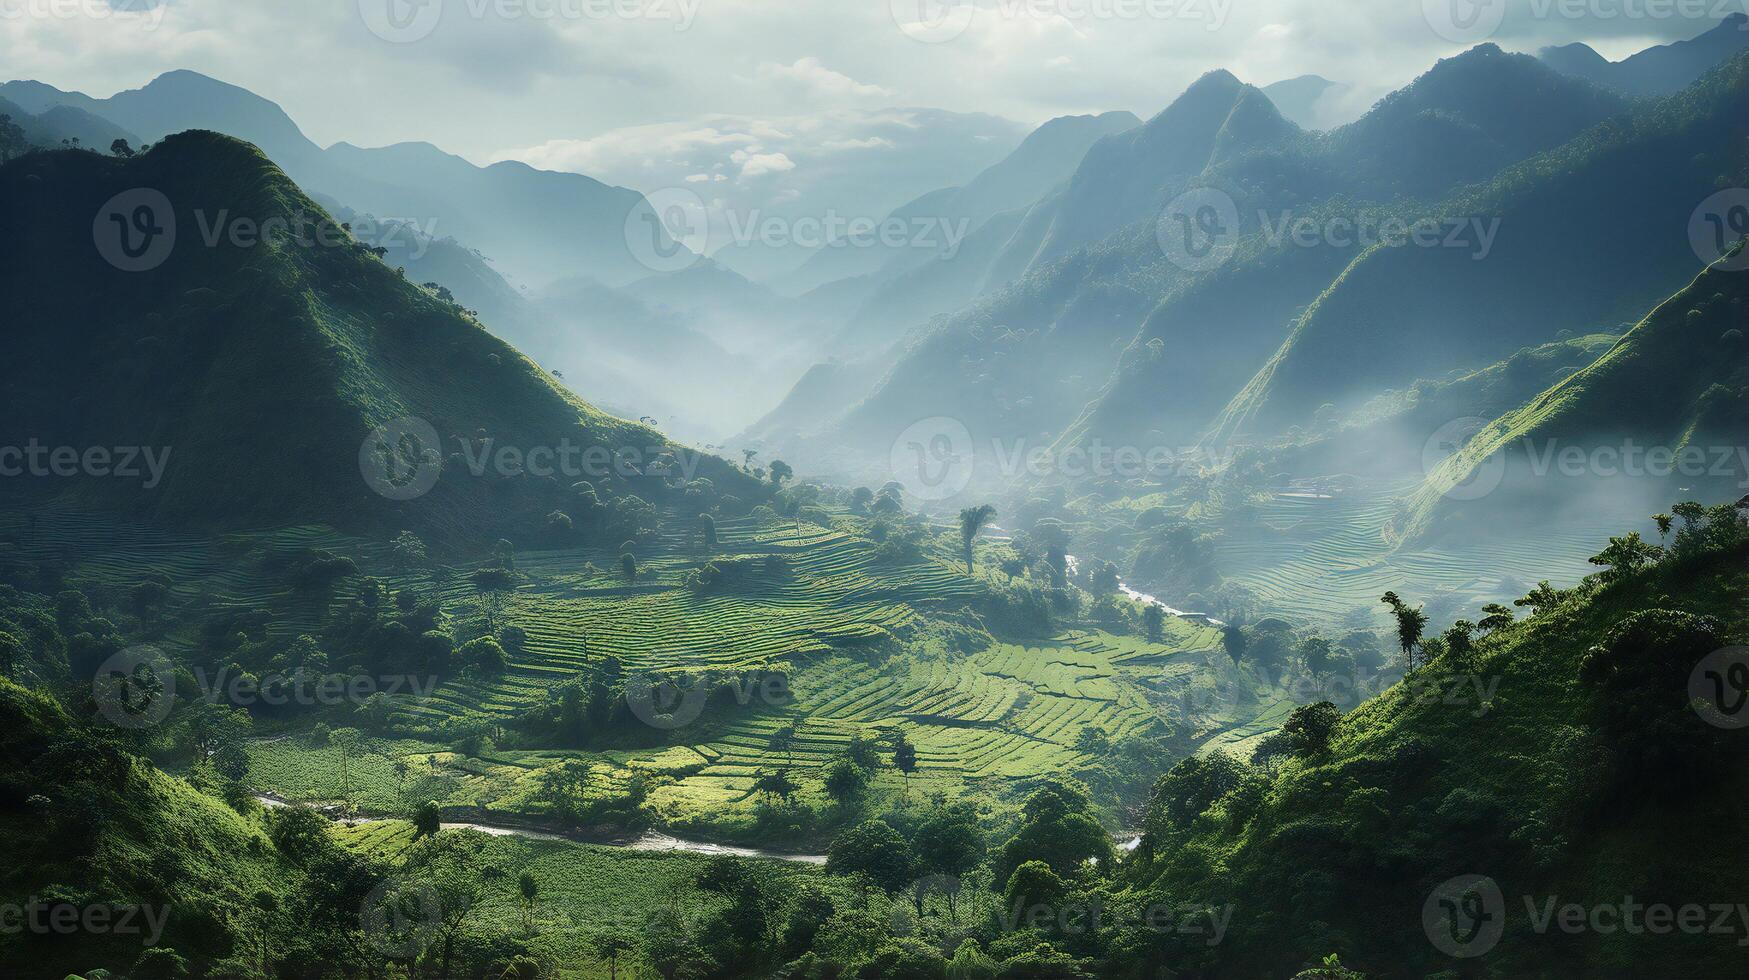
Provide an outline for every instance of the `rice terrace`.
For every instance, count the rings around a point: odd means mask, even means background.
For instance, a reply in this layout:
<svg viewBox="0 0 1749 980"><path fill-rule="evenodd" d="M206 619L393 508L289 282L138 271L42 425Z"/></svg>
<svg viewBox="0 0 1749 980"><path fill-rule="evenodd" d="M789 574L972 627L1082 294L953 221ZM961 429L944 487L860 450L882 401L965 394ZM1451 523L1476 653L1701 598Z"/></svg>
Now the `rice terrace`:
<svg viewBox="0 0 1749 980"><path fill-rule="evenodd" d="M1677 5L1261 0L1248 4L616 2L145 0L0 4L0 543L0 976L4 980L1530 980L1740 977L1749 935L1749 766L1749 15Z"/></svg>

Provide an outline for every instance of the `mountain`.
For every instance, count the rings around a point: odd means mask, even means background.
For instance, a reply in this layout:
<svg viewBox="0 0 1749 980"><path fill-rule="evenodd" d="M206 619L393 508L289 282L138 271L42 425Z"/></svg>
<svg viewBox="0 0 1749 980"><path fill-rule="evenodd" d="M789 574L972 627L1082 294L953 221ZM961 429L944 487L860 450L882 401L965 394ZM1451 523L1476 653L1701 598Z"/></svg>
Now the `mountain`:
<svg viewBox="0 0 1749 980"><path fill-rule="evenodd" d="M106 153L115 139L124 139L136 146L139 138L122 127L74 106L51 106L38 113L32 113L16 103L0 97L0 115L9 116L23 131L25 140L34 147L55 149L70 141Z"/></svg>
<svg viewBox="0 0 1749 980"><path fill-rule="evenodd" d="M528 538L544 533L550 513L576 504L567 487L587 476L488 462L477 475L467 465L486 439L519 452L568 446L640 453L644 465L591 473L601 499L637 491L659 498L667 492L660 457L687 455L652 430L604 414L561 389L548 375L451 303L405 280L349 235L257 149L230 137L198 131L168 137L131 161L68 151L25 156L0 169L0 211L15 230L0 247L0 286L9 298L15 356L0 367L5 445L162 447L171 455L155 485L91 476L61 481L8 481L22 498L117 509L144 520L218 527L315 522L362 529L414 526L444 537ZM431 426L392 447L407 477L435 479L428 494L390 500L404 486L369 483L369 438L375 428L407 417ZM108 206L139 226L141 206L148 224L175 233L145 238L147 268L136 272L100 232L95 250L91 218ZM697 470L731 486L739 477L708 456ZM155 203L138 199L140 187L162 195ZM243 231L266 228L259 243Z"/></svg>
<svg viewBox="0 0 1749 980"><path fill-rule="evenodd" d="M1434 538L1455 534L1512 533L1510 529L1548 524L1580 505L1644 517L1677 492L1701 501L1730 502L1741 496L1749 471L1742 434L1749 429L1749 344L1742 335L1749 284L1730 259L1742 257L1741 243L1735 254L1704 270L1689 286L1663 302L1595 362L1488 423L1428 477L1414 499L1413 519L1404 536ZM1584 472L1539 472L1539 453L1583 453L1608 463ZM1634 463L1626 453L1631 446L1693 456L1688 464ZM1482 495L1455 491L1475 485L1476 480L1499 481L1499 489ZM1601 447L1615 457L1592 456Z"/></svg>
<svg viewBox="0 0 1749 980"><path fill-rule="evenodd" d="M1560 75L1532 59L1485 46L1439 64L1356 123L1328 134L1302 134L1282 122L1276 139L1227 156L1207 142L1206 170L1173 179L1154 195L1201 185L1230 196L1238 220L1233 257L1209 271L1195 271L1168 259L1153 223L1160 203L1094 245L1049 263L940 322L915 340L884 380L816 445L861 446L882 459L892 438L918 417L945 416L962 420L978 438L1027 439L1029 443L1187 448L1270 358L1301 311L1316 300L1363 250L1357 241L1323 242L1307 249L1280 230L1295 221L1374 220L1405 211L1404 194L1443 192L1567 140L1625 109L1626 100ZM1190 135L1209 132L1210 105L1256 105L1260 95L1224 75L1203 80L1144 129L1173 125L1151 136L1168 160L1185 153ZM1139 131L1103 140L1074 180L1090 186L1122 183L1094 179L1096 154L1117 160ZM1136 180L1175 169L1144 154L1132 162ZM1437 133L1437 152L1420 143Z"/></svg>
<svg viewBox="0 0 1749 980"><path fill-rule="evenodd" d="M1346 413L1385 389L1492 362L1525 345L1551 340L1559 330L1585 333L1636 315L1692 273L1697 261L1687 230L1696 206L1714 192L1721 175L1740 175L1749 164L1742 121L1749 116L1749 57L1744 55L1680 95L1604 125L1558 150L1506 170L1492 185L1457 195L1431 212L1446 233L1441 247L1375 247L1361 254L1298 319L1280 349L1223 411L1212 430L1217 439L1272 437L1311 418L1324 404ZM1491 247L1481 245L1490 226L1498 231ZM1601 200L1614 202L1605 212L1585 204ZM1443 247L1456 234L1462 247Z"/></svg>
<svg viewBox="0 0 1749 980"><path fill-rule="evenodd" d="M1336 103L1349 94L1350 87L1319 76L1308 74L1263 86L1262 90L1287 120L1305 130L1325 130L1354 120L1341 118L1342 110Z"/></svg>
<svg viewBox="0 0 1749 980"><path fill-rule="evenodd" d="M614 285L649 273L633 256L624 239L628 219L645 204L640 194L577 174L541 171L513 161L482 168L421 142L368 150L342 143L325 150L310 141L280 106L247 90L189 71L163 74L144 87L100 100L33 82L9 82L0 86L0 95L32 111L66 105L113 121L149 141L191 128L223 132L258 146L300 185L363 212L413 220L492 255L506 275L537 285L584 271Z"/></svg>
<svg viewBox="0 0 1749 980"><path fill-rule="evenodd" d="M1646 49L1620 62L1610 62L1587 45L1580 43L1542 49L1536 56L1556 70L1637 96L1665 96L1680 91L1720 64L1749 46L1749 14L1738 12L1727 17L1711 30L1692 39Z"/></svg>
<svg viewBox="0 0 1749 980"><path fill-rule="evenodd" d="M1141 126L1101 139L1091 147L1067 185L1057 196L1034 207L998 262L993 277L1004 281L1081 246L1089 245L1139 221L1150 222L1186 179L1247 150L1291 137L1299 129L1282 117L1265 94L1223 70L1204 75L1162 112Z"/></svg>
<svg viewBox="0 0 1749 980"><path fill-rule="evenodd" d="M1066 116L1047 121L1027 136L1013 152L960 187L942 189L923 196L895 210L889 218L909 222L923 220L948 221L970 233L999 213L1032 205L1073 172L1093 143L1107 135L1134 127L1141 122L1131 113L1118 111L1092 115ZM945 248L887 247L876 241L871 247L849 245L824 249L793 273L773 284L787 292L801 293L838 280L871 274L885 280L937 258Z"/></svg>

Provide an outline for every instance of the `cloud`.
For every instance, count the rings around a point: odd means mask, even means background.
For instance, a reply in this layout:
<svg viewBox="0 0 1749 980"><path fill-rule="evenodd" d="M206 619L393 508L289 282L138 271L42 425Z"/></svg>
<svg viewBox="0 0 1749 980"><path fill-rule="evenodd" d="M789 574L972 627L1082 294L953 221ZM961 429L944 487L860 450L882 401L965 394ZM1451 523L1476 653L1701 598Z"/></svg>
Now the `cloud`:
<svg viewBox="0 0 1749 980"><path fill-rule="evenodd" d="M737 151L731 158L741 165L740 176L745 179L771 174L788 172L796 168L796 163L783 153L749 153L745 151Z"/></svg>
<svg viewBox="0 0 1749 980"><path fill-rule="evenodd" d="M805 95L825 100L839 101L850 99L883 98L892 95L891 91L880 86L861 83L846 75L828 68L816 57L810 56L799 59L789 66L767 61L761 64L755 74L756 80L787 86Z"/></svg>

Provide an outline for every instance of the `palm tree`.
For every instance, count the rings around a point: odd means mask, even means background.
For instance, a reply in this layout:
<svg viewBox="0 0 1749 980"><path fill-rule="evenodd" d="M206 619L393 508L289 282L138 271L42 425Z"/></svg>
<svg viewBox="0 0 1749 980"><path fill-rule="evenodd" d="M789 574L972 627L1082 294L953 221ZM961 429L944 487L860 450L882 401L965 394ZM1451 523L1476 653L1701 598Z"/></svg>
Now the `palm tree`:
<svg viewBox="0 0 1749 980"><path fill-rule="evenodd" d="M962 509L960 516L960 528L968 574L972 573L974 566L974 546L975 540L981 529L997 516L997 510L991 505L985 504L974 508Z"/></svg>

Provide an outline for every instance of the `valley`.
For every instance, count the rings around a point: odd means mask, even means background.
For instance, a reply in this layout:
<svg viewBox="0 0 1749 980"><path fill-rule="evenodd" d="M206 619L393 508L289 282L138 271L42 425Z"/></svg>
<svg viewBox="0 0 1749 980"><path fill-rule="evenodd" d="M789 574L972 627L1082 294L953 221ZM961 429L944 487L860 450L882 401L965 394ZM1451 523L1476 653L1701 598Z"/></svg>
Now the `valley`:
<svg viewBox="0 0 1749 980"><path fill-rule="evenodd" d="M0 975L72 980L1357 980L1739 975L1741 928L1687 926L1695 909L1749 910L1749 879L1728 845L1749 828L1742 735L1749 716L1749 19L1688 17L1634 34L1579 16L1445 24L1434 2L1383 34L1381 11L1228 10L1194 42L1153 14L1134 24L961 4L937 11L738 12L749 34L704 19L653 42L639 15L550 19L448 6L216 15L204 0L82 18L0 17L0 50L39 77L0 82L0 757ZM136 56L104 58L68 32L138 30ZM378 85L333 97L343 65Z"/></svg>

